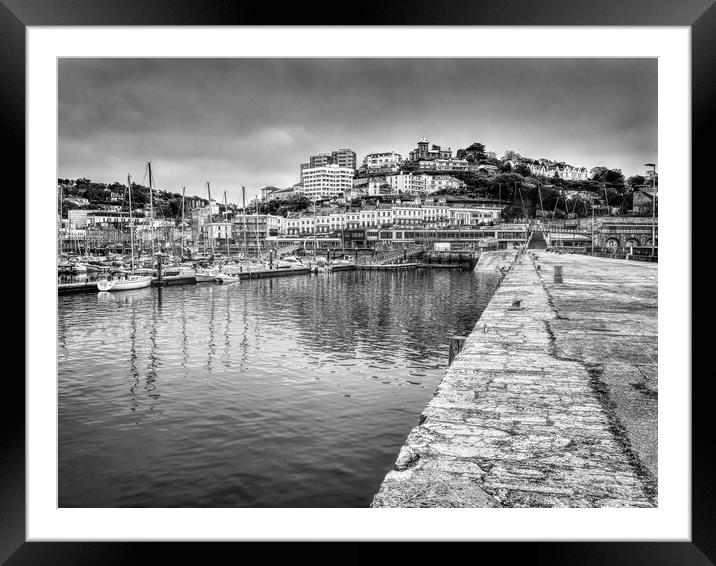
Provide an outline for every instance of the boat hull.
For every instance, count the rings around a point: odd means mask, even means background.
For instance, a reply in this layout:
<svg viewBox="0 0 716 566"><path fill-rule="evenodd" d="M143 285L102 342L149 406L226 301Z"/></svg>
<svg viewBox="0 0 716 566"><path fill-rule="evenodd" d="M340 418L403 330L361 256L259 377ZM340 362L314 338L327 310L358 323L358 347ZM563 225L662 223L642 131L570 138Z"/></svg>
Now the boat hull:
<svg viewBox="0 0 716 566"><path fill-rule="evenodd" d="M239 282L241 280L238 275L234 276L225 274L218 274L215 278L216 282L220 284L226 284Z"/></svg>
<svg viewBox="0 0 716 566"><path fill-rule="evenodd" d="M144 276L126 280L101 280L97 282L97 289L100 291L108 291L113 292L138 289L149 287L152 282L152 276Z"/></svg>

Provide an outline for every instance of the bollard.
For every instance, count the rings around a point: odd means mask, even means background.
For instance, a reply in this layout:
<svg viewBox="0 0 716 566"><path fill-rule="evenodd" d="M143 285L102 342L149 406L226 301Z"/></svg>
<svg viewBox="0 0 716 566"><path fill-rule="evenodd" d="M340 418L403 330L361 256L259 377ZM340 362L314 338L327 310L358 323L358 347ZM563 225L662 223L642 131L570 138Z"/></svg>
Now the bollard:
<svg viewBox="0 0 716 566"><path fill-rule="evenodd" d="M456 357L461 351L463 349L466 337L454 336L450 338L448 366L450 366Z"/></svg>
<svg viewBox="0 0 716 566"><path fill-rule="evenodd" d="M513 298L512 305L506 309L509 311L520 311L525 309L522 305L521 307L521 302L522 300L518 298Z"/></svg>
<svg viewBox="0 0 716 566"><path fill-rule="evenodd" d="M554 283L562 283L563 281L563 277L562 266L560 265L555 265L554 268Z"/></svg>

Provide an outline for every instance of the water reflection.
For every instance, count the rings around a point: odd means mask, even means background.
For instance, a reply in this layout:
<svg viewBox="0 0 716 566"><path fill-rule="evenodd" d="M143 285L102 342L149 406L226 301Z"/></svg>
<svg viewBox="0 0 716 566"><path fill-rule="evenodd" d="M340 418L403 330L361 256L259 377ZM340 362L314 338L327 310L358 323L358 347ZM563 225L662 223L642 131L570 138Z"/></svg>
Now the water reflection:
<svg viewBox="0 0 716 566"><path fill-rule="evenodd" d="M58 297L60 506L366 506L445 371L448 336L469 332L494 289L496 277L482 279L471 273L406 271L397 273L363 272L249 281L224 286L204 285Z"/></svg>

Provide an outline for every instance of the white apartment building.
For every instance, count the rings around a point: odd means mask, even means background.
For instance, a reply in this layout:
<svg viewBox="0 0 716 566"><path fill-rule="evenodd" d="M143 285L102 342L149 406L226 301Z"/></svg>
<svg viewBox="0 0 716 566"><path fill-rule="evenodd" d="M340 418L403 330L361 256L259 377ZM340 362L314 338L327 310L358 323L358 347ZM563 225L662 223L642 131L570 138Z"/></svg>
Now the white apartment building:
<svg viewBox="0 0 716 566"><path fill-rule="evenodd" d="M329 164L324 166L304 168L302 171L302 191L304 195L311 199L327 199L342 196L345 191L352 188L354 169L334 164Z"/></svg>
<svg viewBox="0 0 716 566"><path fill-rule="evenodd" d="M68 220L68 225L70 229L81 229L86 228L87 224L87 218L88 210L68 210L67 214Z"/></svg>
<svg viewBox="0 0 716 566"><path fill-rule="evenodd" d="M362 168L369 170L384 170L388 169L392 170L396 170L403 161L402 156L394 151L386 152L367 154L363 161Z"/></svg>
<svg viewBox="0 0 716 566"><path fill-rule="evenodd" d="M391 188L391 192L416 195L425 194L429 194L444 189L458 189L464 187L465 183L453 177L445 175L435 175L433 176L424 174L400 173L401 174L387 176L386 179Z"/></svg>
<svg viewBox="0 0 716 566"><path fill-rule="evenodd" d="M463 206L449 206L444 199L427 199L423 202L418 198L413 201L409 201L350 209L344 211L326 210L320 212L315 216L310 213L292 213L285 220L285 236L308 236L314 234L314 225L316 235L325 235L338 232L342 229L359 228L371 228L393 226L433 227L448 226L474 226L499 221L503 206L490 204Z"/></svg>
<svg viewBox="0 0 716 566"><path fill-rule="evenodd" d="M463 159L437 159L433 160L422 160L418 162L419 169L427 170L450 171L468 171L469 167L468 161Z"/></svg>
<svg viewBox="0 0 716 566"><path fill-rule="evenodd" d="M446 189L452 189L450 190L459 189L465 187L465 182L451 176L443 175L430 176L427 183L425 192L429 194Z"/></svg>
<svg viewBox="0 0 716 566"><path fill-rule="evenodd" d="M420 194L425 193L427 189L427 183L429 182L430 176L424 174L404 173L386 176L386 180L391 188L391 193Z"/></svg>
<svg viewBox="0 0 716 566"><path fill-rule="evenodd" d="M210 238L223 240L227 239L231 240L232 236L232 222L214 222L208 225L208 234Z"/></svg>

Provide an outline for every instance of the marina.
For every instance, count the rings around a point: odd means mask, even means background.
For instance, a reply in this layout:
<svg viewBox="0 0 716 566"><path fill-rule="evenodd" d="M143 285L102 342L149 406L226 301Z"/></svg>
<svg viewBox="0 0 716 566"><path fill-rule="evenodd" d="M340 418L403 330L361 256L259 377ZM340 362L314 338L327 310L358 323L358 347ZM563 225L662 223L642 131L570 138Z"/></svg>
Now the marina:
<svg viewBox="0 0 716 566"><path fill-rule="evenodd" d="M476 276L472 272L413 270L394 272L357 271L242 281L235 285L193 285L167 288L157 287L117 293L78 294L58 297L59 477L60 506L152 506L367 507L405 437L445 371L449 336L468 333L493 293L499 277L493 273Z"/></svg>
<svg viewBox="0 0 716 566"><path fill-rule="evenodd" d="M57 508L379 508L658 507L658 211L656 59L450 59L244 58L59 60L59 121L66 145L58 151L56 219L57 333ZM484 105L484 90L492 90L492 103Z"/></svg>

